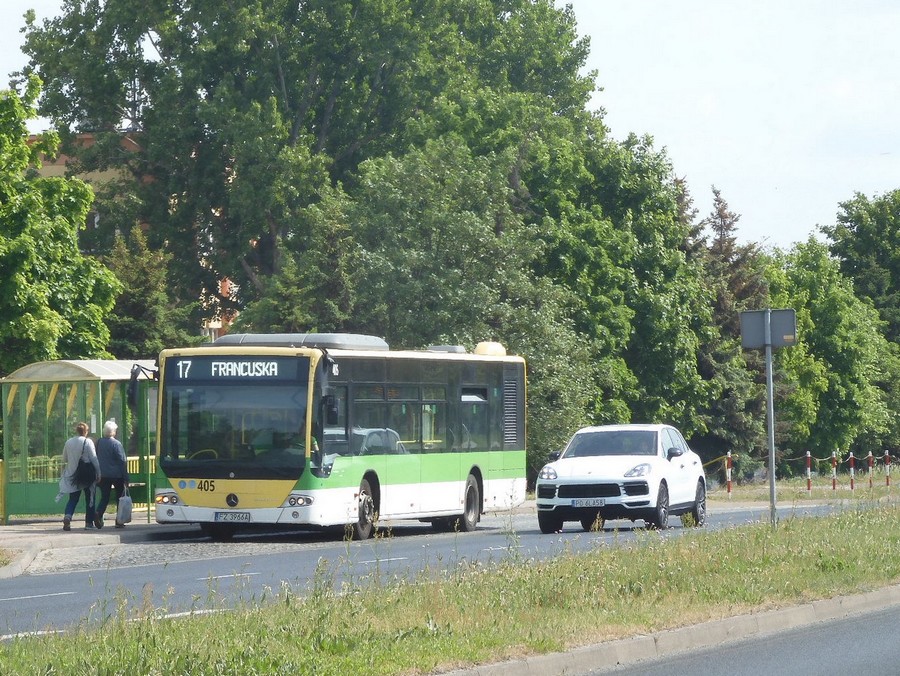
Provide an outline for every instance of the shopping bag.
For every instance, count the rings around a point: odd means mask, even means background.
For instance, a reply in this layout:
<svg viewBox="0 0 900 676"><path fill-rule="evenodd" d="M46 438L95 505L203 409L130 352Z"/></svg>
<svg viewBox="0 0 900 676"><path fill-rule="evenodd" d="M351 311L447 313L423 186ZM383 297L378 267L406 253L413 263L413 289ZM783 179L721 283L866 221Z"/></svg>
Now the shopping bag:
<svg viewBox="0 0 900 676"><path fill-rule="evenodd" d="M125 493L119 498L116 517L116 521L119 523L128 523L132 521L132 517L133 501L126 487Z"/></svg>

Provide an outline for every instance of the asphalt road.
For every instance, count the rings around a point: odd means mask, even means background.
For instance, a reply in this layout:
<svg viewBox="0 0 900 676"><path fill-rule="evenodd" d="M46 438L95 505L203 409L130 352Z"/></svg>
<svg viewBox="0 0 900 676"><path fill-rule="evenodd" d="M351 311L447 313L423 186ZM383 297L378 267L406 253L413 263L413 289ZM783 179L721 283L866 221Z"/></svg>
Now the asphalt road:
<svg viewBox="0 0 900 676"><path fill-rule="evenodd" d="M643 661L628 666L588 672L593 676L612 674L623 676L741 676L814 674L818 676L846 676L853 673L868 676L896 676L900 671L900 637L897 629L900 625L900 604L878 611L852 615L836 620L818 623L786 631L765 634L704 650L667 656L662 659Z"/></svg>
<svg viewBox="0 0 900 676"><path fill-rule="evenodd" d="M287 585L302 595L315 581L362 587L375 580L414 579L425 569L435 574L475 562L486 565L511 558L546 559L567 551L582 551L627 543L646 535L645 530L626 521L610 522L602 532L585 533L577 523L570 523L561 534L541 535L532 510L521 510L515 513L484 517L475 533L435 533L427 524L401 522L381 531L381 537L361 542L344 542L339 533L301 532L239 536L227 543L210 542L195 526L155 529L145 525L142 540L102 546L53 547L39 553L20 576L0 580L0 636L29 632L67 629L82 623L100 622L114 613L123 602L137 609L151 605L163 614L233 607L242 603L252 603ZM768 507L711 507L707 528L718 528L768 518ZM684 530L675 517L662 537L678 537ZM800 513L825 513L831 506L805 506Z"/></svg>
<svg viewBox="0 0 900 676"><path fill-rule="evenodd" d="M65 630L78 625L93 625L119 613L123 603L130 614L151 607L158 615L214 610L255 603L288 586L301 595L315 583L364 587L375 580L414 579L427 570L434 575L472 564L487 565L512 557L521 560L550 558L563 552L615 547L649 535L642 526L625 521L609 522L603 531L587 533L572 522L559 534L541 535L532 502L512 513L485 516L475 533L435 533L429 525L405 522L388 525L377 538L362 542L345 542L339 533L296 532L240 535L228 543L215 543L202 536L198 527L136 523L123 530L62 532L56 521L0 529L0 548L28 534L42 551L0 571L0 627L0 640L27 633ZM896 627L900 608L900 586L861 595L831 599L562 652L461 670L455 676L519 676L523 674L673 674L848 673L853 665L864 665L861 674L898 674L897 640L889 629L850 635L858 650L809 662L822 643L830 650L845 642L832 640L836 633L876 624ZM714 529L770 519L769 505L713 502L710 506L707 528ZM824 514L842 507L822 504L778 507L779 519ZM649 537L678 537L688 531L673 517L668 530ZM784 638L783 654L772 662L768 643ZM853 616L889 606L888 610L855 622ZM828 627L821 622L850 616L849 624ZM892 644L871 651L872 641Z"/></svg>

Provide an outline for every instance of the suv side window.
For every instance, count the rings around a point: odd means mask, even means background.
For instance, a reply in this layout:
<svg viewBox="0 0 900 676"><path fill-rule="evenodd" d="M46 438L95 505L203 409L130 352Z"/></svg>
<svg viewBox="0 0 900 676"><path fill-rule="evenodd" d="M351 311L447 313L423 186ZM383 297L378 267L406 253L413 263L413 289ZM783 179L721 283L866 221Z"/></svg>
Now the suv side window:
<svg viewBox="0 0 900 676"><path fill-rule="evenodd" d="M662 435L663 457L667 457L669 449L673 447L679 447L677 441L670 428L664 428L662 431Z"/></svg>
<svg viewBox="0 0 900 676"><path fill-rule="evenodd" d="M679 431L675 429L669 429L670 433L675 443L676 447L682 449L685 453L689 451L690 448Z"/></svg>

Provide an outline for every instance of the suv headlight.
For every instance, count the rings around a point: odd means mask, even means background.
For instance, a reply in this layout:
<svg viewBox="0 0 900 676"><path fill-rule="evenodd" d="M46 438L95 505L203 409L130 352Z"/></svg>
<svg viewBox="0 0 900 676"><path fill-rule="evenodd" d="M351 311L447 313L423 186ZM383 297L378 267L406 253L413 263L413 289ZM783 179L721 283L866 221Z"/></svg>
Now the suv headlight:
<svg viewBox="0 0 900 676"><path fill-rule="evenodd" d="M641 477L646 476L650 474L652 470L652 466L648 463L642 463L637 465L625 473L624 476L629 478L636 477Z"/></svg>
<svg viewBox="0 0 900 676"><path fill-rule="evenodd" d="M545 465L541 470L539 474L539 478L545 480L553 480L557 479L557 473L555 469L550 465Z"/></svg>

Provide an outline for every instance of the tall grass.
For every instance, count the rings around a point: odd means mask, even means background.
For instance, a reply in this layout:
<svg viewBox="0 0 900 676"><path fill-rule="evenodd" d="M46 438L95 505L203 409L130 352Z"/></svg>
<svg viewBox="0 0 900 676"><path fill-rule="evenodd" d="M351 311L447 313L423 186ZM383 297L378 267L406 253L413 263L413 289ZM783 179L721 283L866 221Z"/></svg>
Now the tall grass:
<svg viewBox="0 0 900 676"><path fill-rule="evenodd" d="M852 507L830 517L783 520L776 529L763 522L715 532L699 530L675 537L647 530L628 546L600 545L588 553L568 553L549 561L516 559L491 567L463 563L448 574L426 571L415 581L365 579L336 585L336 575L344 563L323 561L313 582L301 591L288 584L245 602L241 609L178 619L161 619L163 609L150 607L146 599L121 599L98 626L85 625L69 635L17 638L0 647L0 673L35 674L411 674L550 651L851 592L867 590L900 581L900 507L889 505L864 509ZM211 605L219 596L211 585Z"/></svg>

